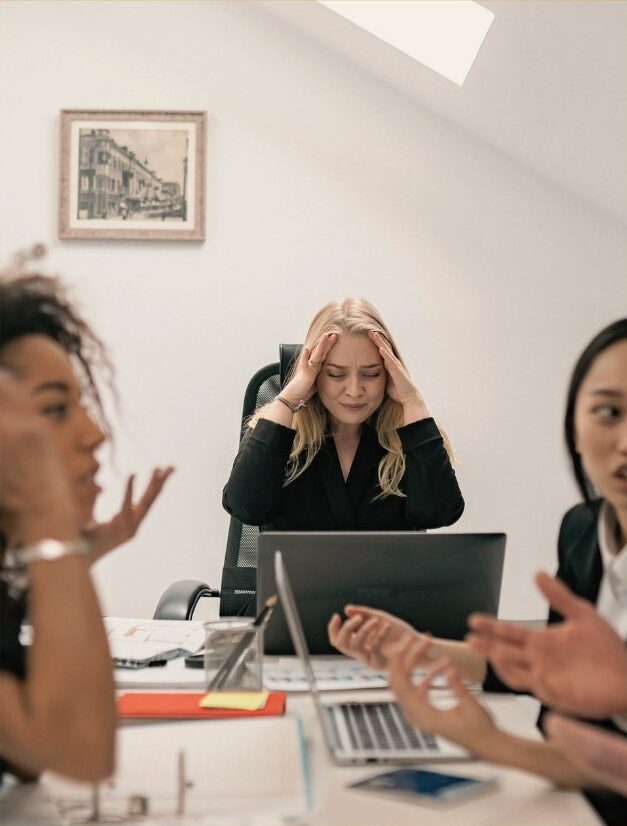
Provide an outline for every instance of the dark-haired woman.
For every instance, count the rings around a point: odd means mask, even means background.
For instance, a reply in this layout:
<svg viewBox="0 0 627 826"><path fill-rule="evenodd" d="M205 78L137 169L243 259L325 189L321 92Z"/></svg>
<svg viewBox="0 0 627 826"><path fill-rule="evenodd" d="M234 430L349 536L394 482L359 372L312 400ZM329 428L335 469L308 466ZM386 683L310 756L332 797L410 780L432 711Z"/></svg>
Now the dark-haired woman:
<svg viewBox="0 0 627 826"><path fill-rule="evenodd" d="M558 576L575 594L595 604L599 613L623 639L627 638L627 319L622 319L602 330L590 343L577 362L568 391L565 420L565 436L574 474L584 501L567 512L562 521L558 545ZM401 695L408 718L466 746L479 757L534 772L565 786L585 787L587 778L550 743L527 741L501 731L460 683L460 677L482 678L487 691L498 687L499 681L487 667L485 659L465 643L430 641L395 618L357 606L348 608L349 619L342 625L338 616L333 618L329 627L331 641L343 652L380 667L390 667L393 683ZM461 702L452 711L433 714L423 687L411 687L411 676L400 653L404 645L418 644L417 658L432 665L439 660L439 670L448 669L447 675ZM627 824L627 799L613 794L590 792L588 797L607 824ZM589 721L618 733L627 731L627 720ZM559 622L562 618L552 610L548 622Z"/></svg>
<svg viewBox="0 0 627 826"><path fill-rule="evenodd" d="M94 372L99 365L108 365L104 348L62 292L59 282L39 275L0 273L0 417L0 680L0 784L7 768L18 776L32 776L47 768L77 779L92 780L106 776L112 771L114 722L111 665L97 601L88 570L93 561L133 536L172 469L156 470L143 496L134 504L131 478L121 510L110 522L94 524L93 509L99 492L97 451L106 438L102 427L93 416L103 413ZM27 653L20 645L18 635L28 607L35 641Z"/></svg>

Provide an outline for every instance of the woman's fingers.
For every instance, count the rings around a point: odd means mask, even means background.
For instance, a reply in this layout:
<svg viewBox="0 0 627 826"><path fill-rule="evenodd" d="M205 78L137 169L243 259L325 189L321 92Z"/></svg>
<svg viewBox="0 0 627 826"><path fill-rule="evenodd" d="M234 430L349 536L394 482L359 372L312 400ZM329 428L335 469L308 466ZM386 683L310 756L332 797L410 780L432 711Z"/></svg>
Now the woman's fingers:
<svg viewBox="0 0 627 826"><path fill-rule="evenodd" d="M311 349L303 345L299 358L298 363L298 369L303 370L307 369L309 360L311 356Z"/></svg>
<svg viewBox="0 0 627 826"><path fill-rule="evenodd" d="M416 635L408 640L404 655L404 667L411 673L417 667L424 664L425 657L428 651L431 646L431 642L430 638L420 635Z"/></svg>
<svg viewBox="0 0 627 826"><path fill-rule="evenodd" d="M337 341L337 334L333 333L327 333L320 337L312 349L307 361L308 368L314 368L319 371L327 356L330 350Z"/></svg>
<svg viewBox="0 0 627 826"><path fill-rule="evenodd" d="M344 608L344 612L348 618L358 614L365 618L373 617L376 616L383 620L388 620L392 618L390 614L380 609L377 609L361 605L347 604Z"/></svg>
<svg viewBox="0 0 627 826"><path fill-rule="evenodd" d="M346 651L350 650L350 643L352 635L357 632L363 623L363 619L359 616L355 616L346 620L341 626L337 634L335 646Z"/></svg>
<svg viewBox="0 0 627 826"><path fill-rule="evenodd" d="M378 650L388 634L390 630L390 625L382 621L372 631L369 637L366 641L366 646L373 651Z"/></svg>
<svg viewBox="0 0 627 826"><path fill-rule="evenodd" d="M378 347L380 354L383 358L386 369L398 370L402 370L402 365L395 355L388 341L378 332L371 332L370 337L373 342Z"/></svg>
<svg viewBox="0 0 627 826"><path fill-rule="evenodd" d="M427 650L431 644L431 639L421 636L413 636L403 641L393 649L391 655L398 663L400 668L410 676L416 667L423 662Z"/></svg>
<svg viewBox="0 0 627 826"><path fill-rule="evenodd" d="M338 335L334 333L327 334L325 342L324 340L323 359L321 360L325 361L329 353L338 340Z"/></svg>
<svg viewBox="0 0 627 826"><path fill-rule="evenodd" d="M531 662L527 655L525 646L510 642L503 643L492 637L484 637L471 633L467 635L466 640L471 650L487 658L499 675L511 688L519 689L528 689L531 685Z"/></svg>
<svg viewBox="0 0 627 826"><path fill-rule="evenodd" d="M574 595L566 585L559 580L549 575L547 572L541 571L536 574L535 581L538 587L548 601L552 608L564 617L572 619L593 609L589 602L581 598Z"/></svg>
<svg viewBox="0 0 627 826"><path fill-rule="evenodd" d="M505 659L491 658L490 661L494 669L502 680L511 688L517 690L531 690L533 687L533 677L528 667L518 665Z"/></svg>
<svg viewBox="0 0 627 826"><path fill-rule="evenodd" d="M362 624L360 628L351 635L350 642L351 648L356 651L366 651L370 650L369 641L370 637L377 629L380 624L378 618L370 618Z"/></svg>
<svg viewBox="0 0 627 826"><path fill-rule="evenodd" d="M128 514L131 512L133 505L133 494L134 490L135 474L131 474L128 479L120 511L123 514Z"/></svg>
<svg viewBox="0 0 627 826"><path fill-rule="evenodd" d="M375 650L379 640L384 636L386 630L381 628L382 622L376 617L372 617L364 621L363 617L356 615L348 619L343 624L339 615L334 613L329 622L327 628L331 644L339 650L346 654L368 662L371 654Z"/></svg>
<svg viewBox="0 0 627 826"><path fill-rule="evenodd" d="M533 631L522 627L513 623L500 620L490 616L481 614L472 614L468 620L468 624L476 638L481 637L487 641L494 640L521 646L528 640Z"/></svg>
<svg viewBox="0 0 627 826"><path fill-rule="evenodd" d="M467 688L459 671L450 661L447 666L442 670L442 674L449 687L458 700L472 699L472 696Z"/></svg>
<svg viewBox="0 0 627 826"><path fill-rule="evenodd" d="M450 661L445 657L440 659L429 668L424 678L418 685L414 684L412 677L416 658L420 648L427 641L423 640L419 642L410 640L398 647L389 656L390 674L390 687L399 700L405 711L411 715L413 724L424 725L424 715L435 713L429 702L429 692L433 680L450 665Z"/></svg>
<svg viewBox="0 0 627 826"><path fill-rule="evenodd" d="M159 495L165 483L174 471L174 466L169 466L165 468L158 468L154 469L150 480L142 496L135 507L135 514L139 523L144 519L156 499Z"/></svg>
<svg viewBox="0 0 627 826"><path fill-rule="evenodd" d="M332 645L336 647L336 642L341 626L341 617L337 614L333 614L327 625L327 630L329 639Z"/></svg>

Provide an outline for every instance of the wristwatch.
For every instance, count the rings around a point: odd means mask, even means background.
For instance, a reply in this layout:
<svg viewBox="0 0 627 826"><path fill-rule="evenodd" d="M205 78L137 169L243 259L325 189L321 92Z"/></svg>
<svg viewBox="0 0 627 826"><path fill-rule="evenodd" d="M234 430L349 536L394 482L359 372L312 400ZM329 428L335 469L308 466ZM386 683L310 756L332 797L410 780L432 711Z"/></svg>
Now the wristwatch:
<svg viewBox="0 0 627 826"><path fill-rule="evenodd" d="M18 596L28 587L28 566L35 562L42 561L53 561L71 555L80 555L85 556L89 554L91 546L85 539L66 541L47 538L26 546L11 546L7 548L0 564L0 579L8 583L10 596Z"/></svg>
<svg viewBox="0 0 627 826"><path fill-rule="evenodd" d="M275 398L280 401L291 410L292 414L294 414L305 407L307 403L302 399L299 400L298 404L294 404L283 396L279 395Z"/></svg>

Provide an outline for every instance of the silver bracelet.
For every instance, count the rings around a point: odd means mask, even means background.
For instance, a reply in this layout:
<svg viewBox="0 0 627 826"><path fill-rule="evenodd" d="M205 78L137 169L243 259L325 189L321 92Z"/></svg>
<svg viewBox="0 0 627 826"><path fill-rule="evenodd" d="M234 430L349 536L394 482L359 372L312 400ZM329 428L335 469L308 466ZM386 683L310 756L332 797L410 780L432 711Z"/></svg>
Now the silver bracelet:
<svg viewBox="0 0 627 826"><path fill-rule="evenodd" d="M0 566L0 578L9 585L9 594L14 598L19 597L28 586L28 566L35 562L42 561L54 561L70 555L78 555L87 556L91 548L90 543L83 539L64 541L47 538L26 546L9 546L6 550Z"/></svg>
<svg viewBox="0 0 627 826"><path fill-rule="evenodd" d="M277 395L276 399L280 401L289 408L293 415L294 414L305 407L306 407L306 402L302 399L299 400L298 404L294 404L290 401L281 395Z"/></svg>

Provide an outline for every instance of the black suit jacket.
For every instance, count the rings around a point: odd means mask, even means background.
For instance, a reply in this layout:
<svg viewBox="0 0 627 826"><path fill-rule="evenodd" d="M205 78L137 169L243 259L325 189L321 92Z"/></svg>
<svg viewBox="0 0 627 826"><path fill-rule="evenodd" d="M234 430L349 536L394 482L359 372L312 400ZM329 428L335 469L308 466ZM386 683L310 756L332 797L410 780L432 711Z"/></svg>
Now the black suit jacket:
<svg viewBox="0 0 627 826"><path fill-rule="evenodd" d="M288 486L284 485L286 468L295 435L294 430L261 418L254 428L245 433L223 494L223 507L243 523L275 530L415 530L441 527L455 522L463 512L464 502L440 432L431 417L398 429L406 460L406 471L401 484L405 497L391 496L375 499L380 492L377 474L379 462L385 453L373 428L365 425L348 478L344 480L333 437L328 434L310 466Z"/></svg>
<svg viewBox="0 0 627 826"><path fill-rule="evenodd" d="M599 513L603 500L596 500L589 505L580 504L570 509L563 518L560 529L558 543L558 567L556 576L566 584L573 593L596 605L603 576L603 565L597 535L597 525ZM625 826L627 822L627 798L612 792L592 791L584 793L586 798L608 826ZM488 667L488 675L484 684L485 691L509 690ZM604 720L589 719L584 722L615 733L624 734L610 719ZM561 622L563 618L551 608L548 619L549 624ZM543 705L538 720L538 725L543 730L544 719L549 709Z"/></svg>
<svg viewBox="0 0 627 826"><path fill-rule="evenodd" d="M565 583L572 592L592 603L596 604L603 575L603 565L597 538L597 522L602 500L596 500L589 505L585 504L576 505L564 515L560 528L558 542L558 566L556 577ZM509 687L498 678L492 668L488 664L488 673L483 685L485 691L510 691ZM547 622L551 624L561 622L563 618L556 612L550 609Z"/></svg>
<svg viewBox="0 0 627 826"><path fill-rule="evenodd" d="M597 500L589 505L581 504L574 507L566 513L561 525L558 543L558 565L557 576L577 595L596 605L603 576L603 564L598 540L597 527L599 513L603 500ZM616 793L601 791L590 791L585 793L585 797L608 826L625 826L627 822L627 798ZM585 722L615 733L624 734L611 719L603 720L585 720ZM551 609L548 619L548 623L561 622L563 617ZM547 708L543 706L539 715L538 724L542 730Z"/></svg>

